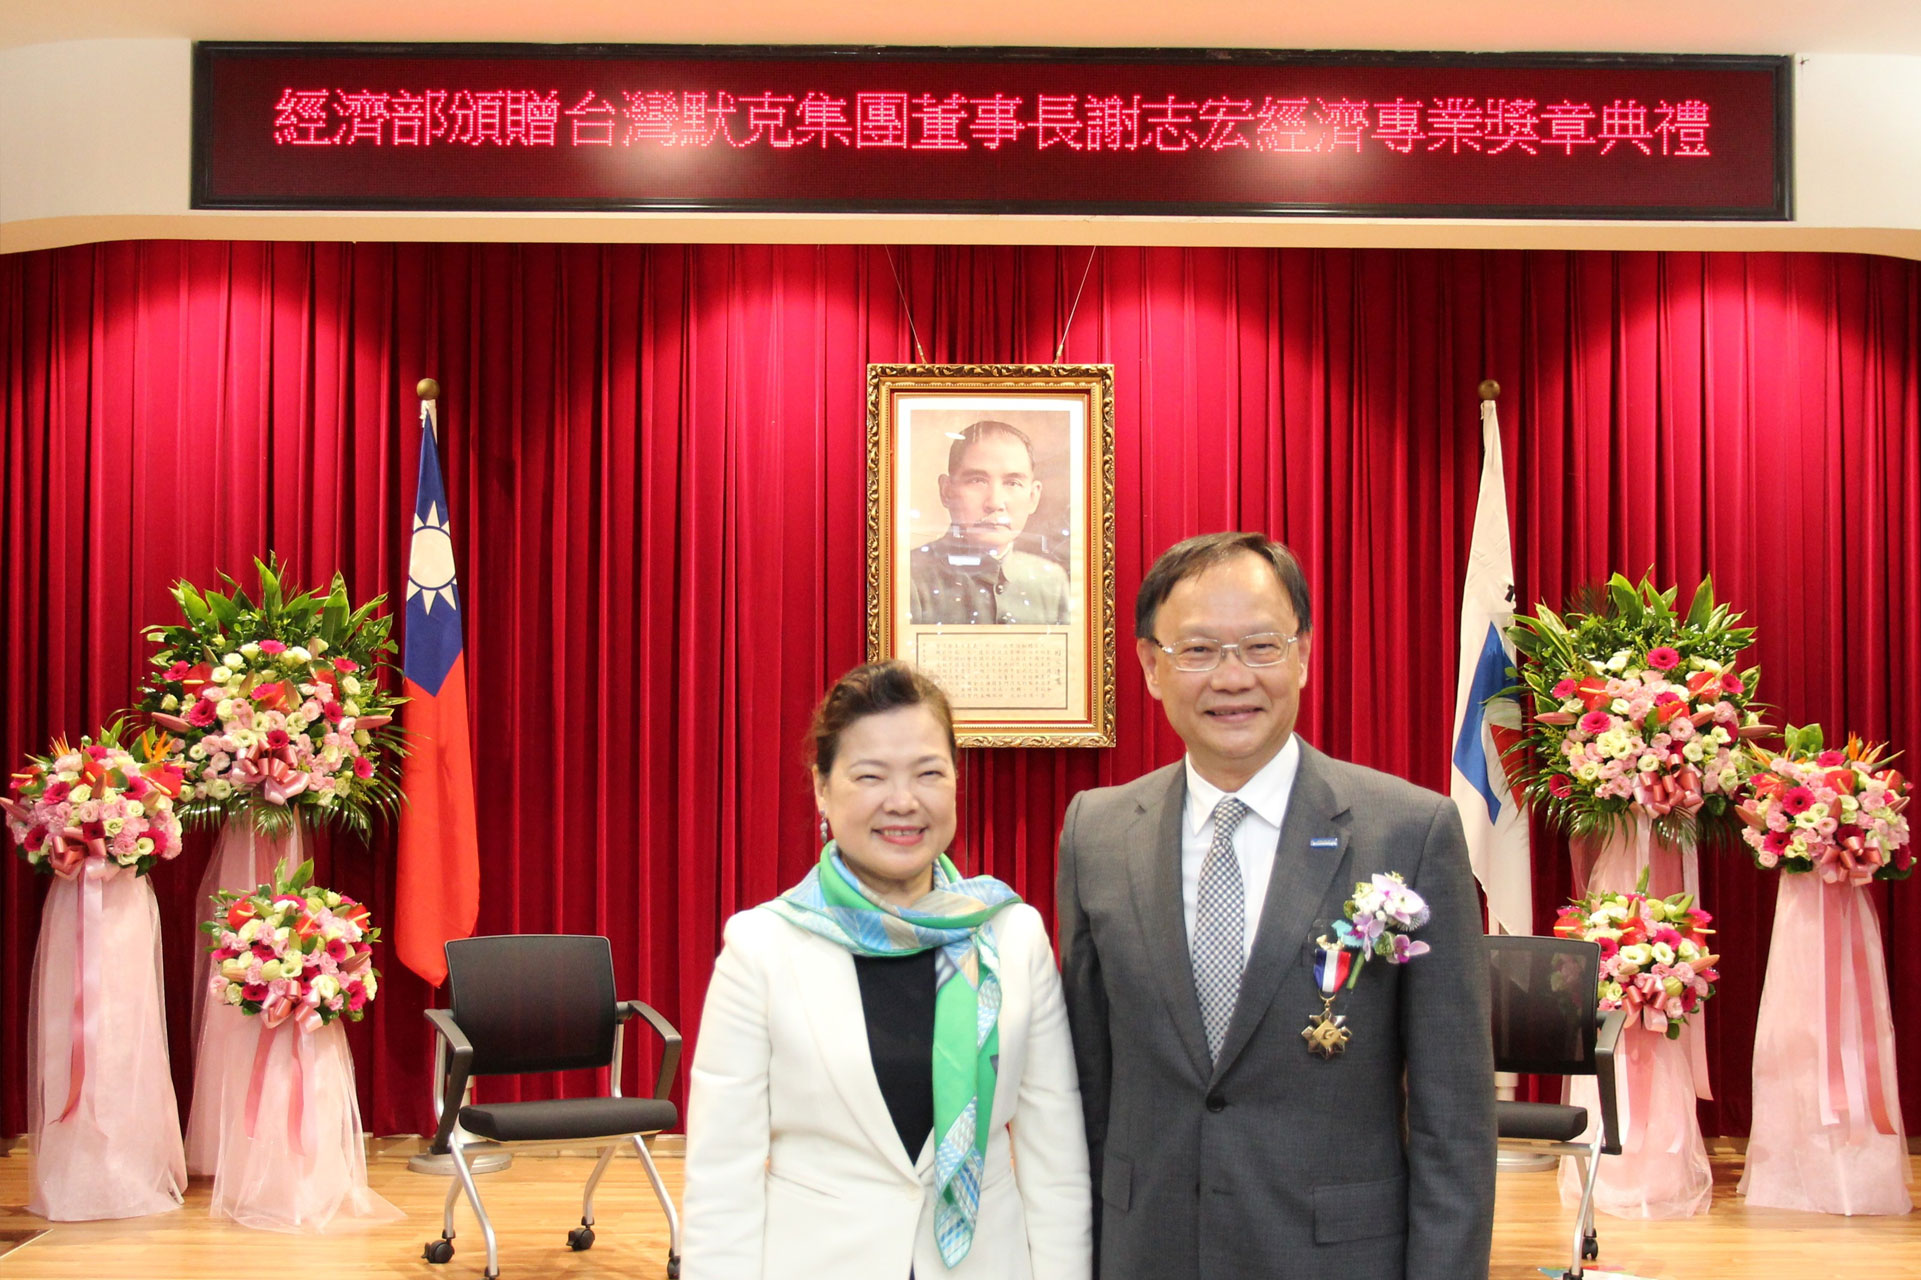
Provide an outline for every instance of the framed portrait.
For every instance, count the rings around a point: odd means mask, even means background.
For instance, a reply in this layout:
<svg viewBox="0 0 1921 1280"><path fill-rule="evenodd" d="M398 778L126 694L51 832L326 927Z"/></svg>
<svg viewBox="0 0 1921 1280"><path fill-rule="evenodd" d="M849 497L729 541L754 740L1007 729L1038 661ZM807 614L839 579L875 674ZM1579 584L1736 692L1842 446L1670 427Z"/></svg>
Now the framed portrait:
<svg viewBox="0 0 1921 1280"><path fill-rule="evenodd" d="M941 683L952 704L962 746L1112 746L1114 741L1113 369L1106 365L870 365L868 370L867 607L869 657L909 660Z"/></svg>

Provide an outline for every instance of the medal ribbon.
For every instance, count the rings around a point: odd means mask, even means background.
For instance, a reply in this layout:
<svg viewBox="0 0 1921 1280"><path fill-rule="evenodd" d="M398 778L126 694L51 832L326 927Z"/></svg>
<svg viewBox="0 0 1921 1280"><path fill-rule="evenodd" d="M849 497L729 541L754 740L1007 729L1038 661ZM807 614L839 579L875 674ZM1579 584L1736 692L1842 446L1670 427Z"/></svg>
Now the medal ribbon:
<svg viewBox="0 0 1921 1280"><path fill-rule="evenodd" d="M1348 980L1353 966L1354 953L1345 947L1323 945L1316 956L1314 964L1315 980L1323 995L1329 997L1335 995Z"/></svg>

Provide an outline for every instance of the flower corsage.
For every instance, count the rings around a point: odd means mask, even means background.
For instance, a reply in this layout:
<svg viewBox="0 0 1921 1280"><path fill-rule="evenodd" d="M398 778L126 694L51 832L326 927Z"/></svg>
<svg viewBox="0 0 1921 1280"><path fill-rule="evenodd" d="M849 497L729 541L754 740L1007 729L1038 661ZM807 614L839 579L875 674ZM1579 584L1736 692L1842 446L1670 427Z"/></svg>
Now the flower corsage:
<svg viewBox="0 0 1921 1280"><path fill-rule="evenodd" d="M1344 918L1333 922L1329 932L1319 938L1314 977L1324 999L1321 1011L1312 1017L1301 1034L1310 1051L1328 1059L1345 1050L1353 1032L1345 1026L1345 1015L1333 1014L1334 999L1343 988L1354 986L1365 963L1371 958L1385 959L1389 964L1404 964L1429 951L1430 946L1409 936L1427 922L1431 913L1425 901L1396 873L1385 873L1356 884L1352 897L1344 904Z"/></svg>

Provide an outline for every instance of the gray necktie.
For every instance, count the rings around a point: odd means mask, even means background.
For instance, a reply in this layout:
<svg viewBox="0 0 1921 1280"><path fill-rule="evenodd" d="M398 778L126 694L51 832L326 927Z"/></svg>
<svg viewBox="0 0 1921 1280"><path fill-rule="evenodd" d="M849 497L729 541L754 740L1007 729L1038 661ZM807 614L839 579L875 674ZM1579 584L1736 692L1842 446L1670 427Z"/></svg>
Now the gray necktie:
<svg viewBox="0 0 1921 1280"><path fill-rule="evenodd" d="M1237 999L1245 961L1245 894L1240 866L1233 847L1233 834L1248 810L1240 800L1228 796L1218 803L1212 815L1213 835L1199 877L1191 952L1195 981L1211 1060L1218 1058Z"/></svg>

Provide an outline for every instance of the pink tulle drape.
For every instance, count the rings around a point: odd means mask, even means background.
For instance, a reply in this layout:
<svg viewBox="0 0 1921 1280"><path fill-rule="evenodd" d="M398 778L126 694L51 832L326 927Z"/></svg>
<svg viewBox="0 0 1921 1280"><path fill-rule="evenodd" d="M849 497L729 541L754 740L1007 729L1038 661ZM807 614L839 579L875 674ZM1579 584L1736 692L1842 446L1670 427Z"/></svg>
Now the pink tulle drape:
<svg viewBox="0 0 1921 1280"><path fill-rule="evenodd" d="M1910 1211L1909 1164L1898 1094L1894 1034L1878 919L1863 886L1829 882L1811 874L1781 874L1769 961L1757 1020L1753 1080L1754 1118L1740 1190L1749 1204L1836 1214L1903 1214Z"/></svg>
<svg viewBox="0 0 1921 1280"><path fill-rule="evenodd" d="M1602 1156L1595 1194L1595 1209L1619 1217L1656 1219L1688 1217L1707 1210L1712 1195L1712 1174L1695 1107L1696 1098L1709 1098L1702 1010L1695 1011L1676 1041L1631 1022L1620 1039L1616 1084L1624 1151L1618 1156ZM1648 893L1658 896L1699 891L1697 852L1656 837L1648 820L1638 817L1630 827L1602 841L1573 841L1576 896L1589 891L1632 892L1644 871L1648 872ZM1577 1162L1572 1157L1563 1159L1559 1186L1564 1203L1578 1204L1582 1192ZM1598 1124L1598 1097L1593 1079L1576 1079L1569 1088L1570 1103L1587 1107ZM1592 1125L1582 1141L1592 1140Z"/></svg>
<svg viewBox="0 0 1921 1280"><path fill-rule="evenodd" d="M239 1076L242 1090L251 1067L252 1039L248 1019L237 1010L210 1004L208 996L211 960L202 949L192 982L194 1057L193 1094L186 1134L187 1167L196 1175L216 1174L220 1154L226 1147L226 1131L235 1122L232 1108L221 1103L234 1089L233 1078ZM308 838L303 828L297 826L271 836L261 833L250 817L242 816L225 823L204 875L197 900L200 919L211 918L211 898L219 890L244 891L274 880L277 868L293 868L307 857Z"/></svg>
<svg viewBox="0 0 1921 1280"><path fill-rule="evenodd" d="M177 1208L187 1177L168 1057L160 965L160 930L156 899L148 881L99 858L89 858L78 877L56 879L45 900L30 997L28 1066L30 1166L28 1212L62 1221L134 1217Z"/></svg>
<svg viewBox="0 0 1921 1280"><path fill-rule="evenodd" d="M210 1212L252 1228L292 1232L325 1230L345 1219L384 1223L404 1216L396 1207L369 1189L352 1059L339 1021L308 1033L292 1017L271 1028L263 1017L247 1017L232 1009L214 1009L209 1019L232 1019L242 1026L229 1040L238 1069L222 1072L219 1105L222 1122Z"/></svg>

